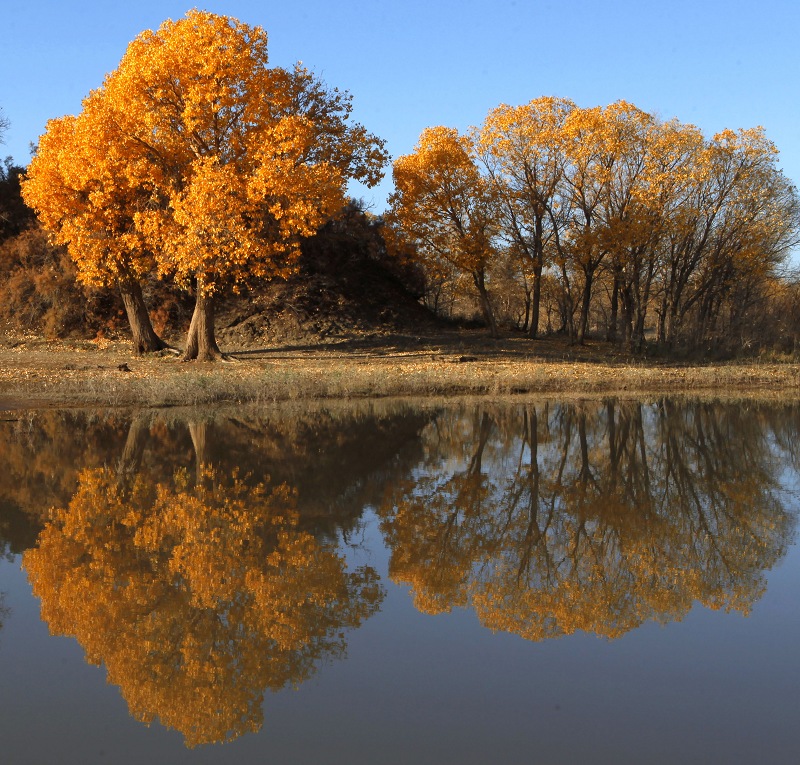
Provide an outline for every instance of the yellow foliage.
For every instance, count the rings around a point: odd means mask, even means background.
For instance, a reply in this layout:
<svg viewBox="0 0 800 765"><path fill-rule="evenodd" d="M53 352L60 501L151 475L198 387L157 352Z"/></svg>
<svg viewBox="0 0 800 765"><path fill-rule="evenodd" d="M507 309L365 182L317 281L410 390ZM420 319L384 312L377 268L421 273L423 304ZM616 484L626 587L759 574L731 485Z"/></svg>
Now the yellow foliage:
<svg viewBox="0 0 800 765"><path fill-rule="evenodd" d="M483 272L495 256L492 240L496 227L490 186L481 176L473 158L470 140L451 128L436 127L424 130L414 152L398 158L394 163L393 174L396 190L390 199L391 209L389 220L405 238L414 243L416 252L432 264L441 258L468 273Z"/></svg>

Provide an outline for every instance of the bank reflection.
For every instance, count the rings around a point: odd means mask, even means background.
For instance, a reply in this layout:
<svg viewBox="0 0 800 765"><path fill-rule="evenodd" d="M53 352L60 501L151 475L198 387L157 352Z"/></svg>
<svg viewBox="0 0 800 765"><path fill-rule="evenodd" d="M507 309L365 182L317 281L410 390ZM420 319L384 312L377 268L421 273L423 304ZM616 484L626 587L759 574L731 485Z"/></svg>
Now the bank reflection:
<svg viewBox="0 0 800 765"><path fill-rule="evenodd" d="M667 622L681 619L695 603L747 613L765 590L765 573L782 557L792 539L796 519L781 502L777 477L781 466L775 434L762 417L737 405L687 404L664 400L653 403L622 402L527 405L510 409L485 406L443 412L423 433L425 457L410 478L388 491L380 510L382 529L391 549L390 578L411 586L416 607L431 614L459 607L473 608L483 625L537 641L583 631L609 638L618 637L648 620Z"/></svg>
<svg viewBox="0 0 800 765"><path fill-rule="evenodd" d="M146 724L157 718L163 725L181 731L188 746L225 741L262 727L264 691L298 686L310 677L321 663L343 656L347 633L377 611L384 596L376 571L367 565L350 571L327 531L312 534L315 525L297 511L297 491L285 482L278 484L210 461L209 422L192 420L183 424L195 450L194 463L166 475L144 469L182 427L144 416L132 420L121 454L114 467L90 467L78 472L77 489L67 504L52 509L34 547L24 554L23 563L52 634L75 636L91 663L105 666L109 682L119 686L133 716Z"/></svg>

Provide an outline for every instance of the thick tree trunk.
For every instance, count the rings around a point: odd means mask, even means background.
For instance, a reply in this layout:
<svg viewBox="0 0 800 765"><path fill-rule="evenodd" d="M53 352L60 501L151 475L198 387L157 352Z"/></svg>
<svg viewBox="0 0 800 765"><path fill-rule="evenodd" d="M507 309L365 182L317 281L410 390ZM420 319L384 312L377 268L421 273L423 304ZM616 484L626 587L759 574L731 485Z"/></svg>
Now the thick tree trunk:
<svg viewBox="0 0 800 765"><path fill-rule="evenodd" d="M198 292L194 310L187 336L186 349L182 358L185 361L195 360L200 361L212 361L222 359L223 355L217 345L214 330L214 318L215 308L213 296L204 295L198 286Z"/></svg>
<svg viewBox="0 0 800 765"><path fill-rule="evenodd" d="M131 330L134 347L137 354L156 352L169 347L156 333L152 326L139 283L132 279L120 281L119 288Z"/></svg>

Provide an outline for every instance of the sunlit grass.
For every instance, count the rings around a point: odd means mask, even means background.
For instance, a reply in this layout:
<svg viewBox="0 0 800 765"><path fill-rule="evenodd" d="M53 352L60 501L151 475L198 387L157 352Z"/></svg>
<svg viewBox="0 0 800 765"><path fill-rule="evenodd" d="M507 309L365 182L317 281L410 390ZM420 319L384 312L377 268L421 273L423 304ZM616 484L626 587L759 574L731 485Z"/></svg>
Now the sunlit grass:
<svg viewBox="0 0 800 765"><path fill-rule="evenodd" d="M418 396L545 394L596 395L651 393L755 393L784 396L800 394L800 364L755 362L700 365L663 365L639 361L635 363L541 359L534 356L510 355L501 349L478 356L465 356L445 349L415 352L387 348L351 353L323 349L245 356L232 363L182 363L171 357L132 357L126 345L80 350L63 345L45 347L0 348L0 404L7 408L31 403L45 405L177 406L226 403L268 403L277 401Z"/></svg>

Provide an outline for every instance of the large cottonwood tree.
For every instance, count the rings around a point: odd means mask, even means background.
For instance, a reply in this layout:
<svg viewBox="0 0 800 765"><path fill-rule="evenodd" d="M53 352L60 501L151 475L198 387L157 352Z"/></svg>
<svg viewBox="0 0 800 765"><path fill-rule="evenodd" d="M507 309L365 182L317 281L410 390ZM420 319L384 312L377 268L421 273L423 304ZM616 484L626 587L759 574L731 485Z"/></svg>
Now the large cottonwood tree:
<svg viewBox="0 0 800 765"><path fill-rule="evenodd" d="M103 189L96 216L123 217L128 227L110 226L104 233L118 248L129 243L154 259L155 270L195 294L196 304L187 339L185 359L213 359L221 356L214 334L215 298L226 288L236 289L248 279L282 276L291 270L302 237L311 235L344 205L346 184L351 178L372 186L379 181L386 158L382 142L359 125L348 123L352 103L349 93L329 88L300 66L291 71L268 65L266 32L228 17L192 10L182 20L165 22L157 31L145 31L131 43L118 68L106 78L102 88L90 95L76 124L84 123L90 110L101 109L110 134L94 162L86 166L82 189L90 205L96 187ZM65 224L81 229L80 219L68 224L55 217L65 205L41 189L33 199L38 177L45 175L47 135L31 168L27 194L38 211L54 210L47 219L73 251L98 229L65 234ZM47 130L61 128L62 122L55 122Z"/></svg>

